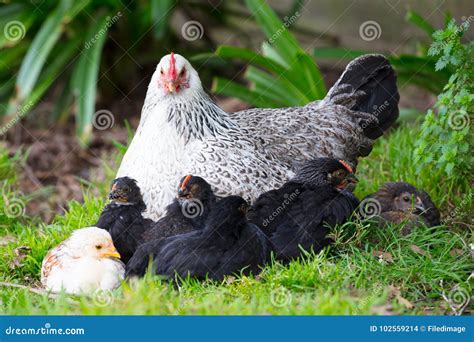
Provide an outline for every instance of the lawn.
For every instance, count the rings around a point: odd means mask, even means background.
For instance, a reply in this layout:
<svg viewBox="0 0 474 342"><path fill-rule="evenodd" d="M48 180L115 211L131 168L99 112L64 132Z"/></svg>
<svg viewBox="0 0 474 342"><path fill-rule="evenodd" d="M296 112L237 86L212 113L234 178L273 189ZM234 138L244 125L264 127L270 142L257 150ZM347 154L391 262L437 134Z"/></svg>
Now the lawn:
<svg viewBox="0 0 474 342"><path fill-rule="evenodd" d="M356 217L350 222L333 230L332 234L336 242L330 249L284 266L276 262L268 266L257 277L229 276L221 283L206 282L201 283L188 278L177 286L153 276L127 283L112 293L98 293L92 297L73 297L61 294L54 298L46 293L34 293L27 288L39 286L39 276L42 259L49 249L67 237L72 230L94 224L106 202L107 184L88 184L84 186L85 203L71 202L67 211L54 219L53 223L46 225L33 218L22 215L22 202L29 200L15 191L17 166L21 157L8 158L5 151L0 149L0 171L2 191L0 203L5 210L0 211L1 245L0 281L25 286L21 288L0 286L0 311L5 314L162 314L166 315L187 314L297 314L301 315L370 314L452 314L470 310L465 304L471 294L474 278L469 278L474 266L471 253L473 208L471 187L467 179L464 184L455 184L446 180L441 172L428 168L416 173L412 155L419 125L403 124L379 140L369 157L360 160L357 175L360 181L355 193L361 198L374 191L384 182L403 180L425 189L440 208L445 225L430 228L422 227L402 238L399 225L381 230L368 221L362 221ZM115 172L109 169L108 174L111 181ZM15 202L20 210L15 213Z"/></svg>

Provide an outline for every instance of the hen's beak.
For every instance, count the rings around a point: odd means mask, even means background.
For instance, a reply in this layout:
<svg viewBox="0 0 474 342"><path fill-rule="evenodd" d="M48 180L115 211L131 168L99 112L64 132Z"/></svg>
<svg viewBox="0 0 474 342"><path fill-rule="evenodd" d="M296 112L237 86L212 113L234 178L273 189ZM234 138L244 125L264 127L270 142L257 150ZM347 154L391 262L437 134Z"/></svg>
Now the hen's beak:
<svg viewBox="0 0 474 342"><path fill-rule="evenodd" d="M108 250L104 251L105 252L101 255L104 257L111 257L120 259L121 257L120 255L114 246L112 245Z"/></svg>
<svg viewBox="0 0 474 342"><path fill-rule="evenodd" d="M176 92L177 88L176 84L172 81L167 83L167 88L170 93Z"/></svg>

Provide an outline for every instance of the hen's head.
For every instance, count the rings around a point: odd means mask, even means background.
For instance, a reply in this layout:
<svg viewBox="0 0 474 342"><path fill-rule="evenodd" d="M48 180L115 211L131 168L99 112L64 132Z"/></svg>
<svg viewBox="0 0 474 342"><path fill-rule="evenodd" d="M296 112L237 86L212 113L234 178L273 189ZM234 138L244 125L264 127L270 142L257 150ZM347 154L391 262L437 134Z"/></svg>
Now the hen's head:
<svg viewBox="0 0 474 342"><path fill-rule="evenodd" d="M163 57L160 61L152 78L149 91L154 91L157 96L161 99L169 97L191 96L193 94L202 90L201 82L198 73L186 59L180 55L172 53Z"/></svg>

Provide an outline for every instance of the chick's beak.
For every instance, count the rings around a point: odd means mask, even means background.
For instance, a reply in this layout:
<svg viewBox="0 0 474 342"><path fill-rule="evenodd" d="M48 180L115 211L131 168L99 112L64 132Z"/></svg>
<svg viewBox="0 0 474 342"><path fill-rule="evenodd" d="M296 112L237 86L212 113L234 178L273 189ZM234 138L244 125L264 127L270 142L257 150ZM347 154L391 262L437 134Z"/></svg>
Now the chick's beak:
<svg viewBox="0 0 474 342"><path fill-rule="evenodd" d="M353 173L352 173L348 175L347 178L347 179L350 183L357 184L359 180L358 179Z"/></svg>
<svg viewBox="0 0 474 342"><path fill-rule="evenodd" d="M104 251L104 254L103 252L102 257L111 257L120 259L121 257L120 255L114 246L112 245L111 247Z"/></svg>
<svg viewBox="0 0 474 342"><path fill-rule="evenodd" d="M423 203L420 198L417 198L417 200L414 207L416 211L420 212L424 212L426 209L424 205L423 204Z"/></svg>

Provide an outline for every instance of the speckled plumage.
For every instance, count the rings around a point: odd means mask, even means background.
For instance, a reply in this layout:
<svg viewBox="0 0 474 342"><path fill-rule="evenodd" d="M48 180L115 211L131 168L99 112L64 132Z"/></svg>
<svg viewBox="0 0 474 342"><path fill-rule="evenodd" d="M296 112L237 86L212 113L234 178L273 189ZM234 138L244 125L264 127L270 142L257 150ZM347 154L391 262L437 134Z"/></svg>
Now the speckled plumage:
<svg viewBox="0 0 474 342"><path fill-rule="evenodd" d="M369 154L373 142L398 116L398 95L395 75L387 60L382 55L366 55L352 62L324 100L313 102L303 107L272 109L251 109L229 114L218 107L203 90L197 73L183 57L175 55L177 71L185 69L188 77L185 87L178 93L168 93L160 88L160 71L169 64L169 56L165 56L159 63L150 83L139 126L129 148L122 161L117 177L128 176L136 179L143 193L148 210L146 216L158 220L174 197L174 190L181 176L190 173L203 177L210 183L217 196L237 194L253 201L260 193L279 187L292 176L295 165L305 160L320 157L342 158L356 167L357 157Z"/></svg>

